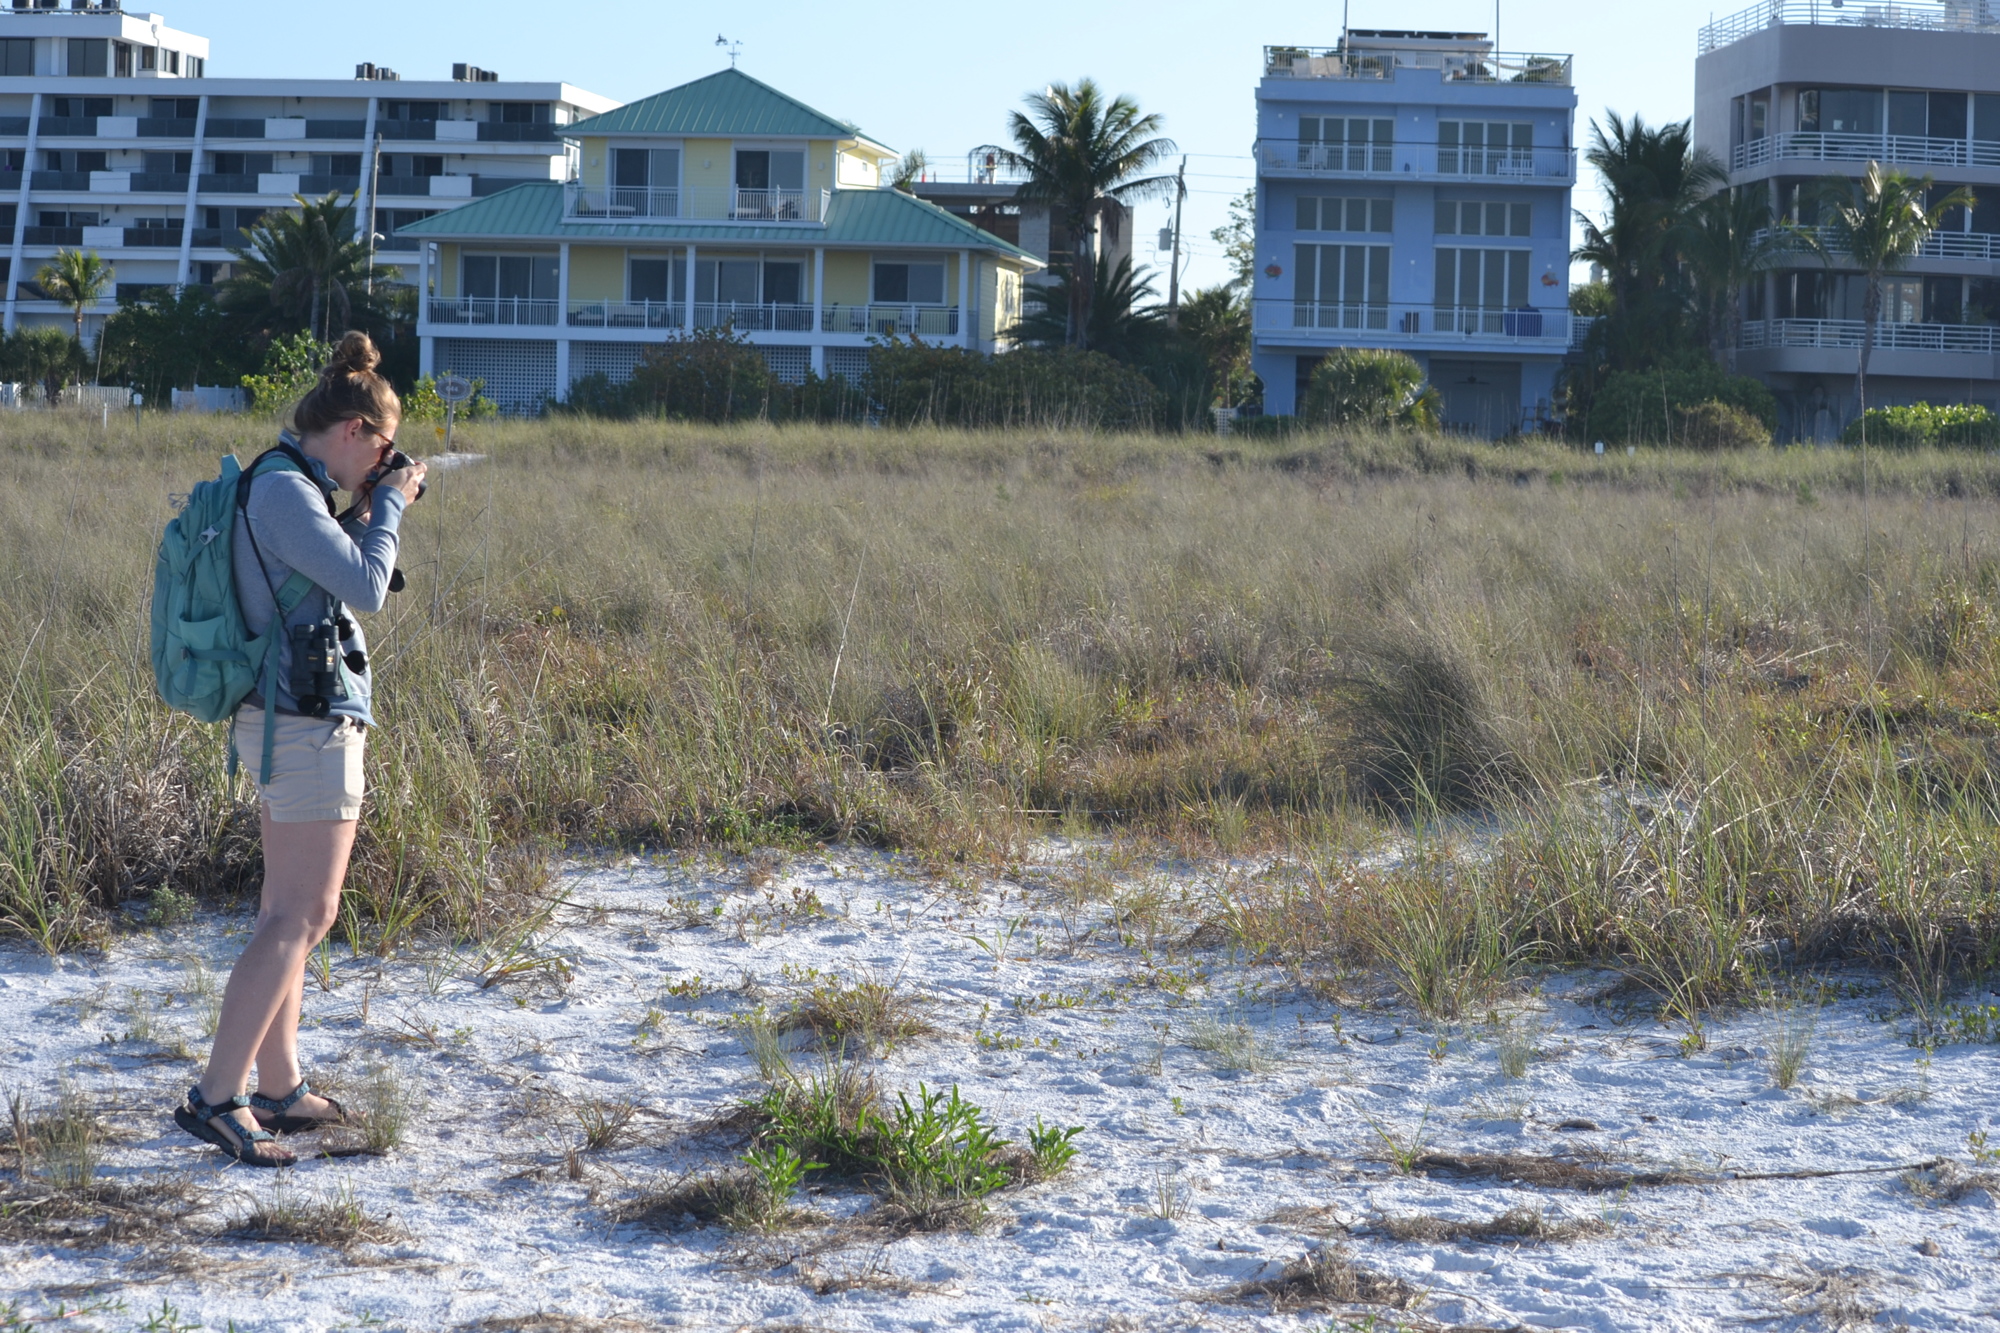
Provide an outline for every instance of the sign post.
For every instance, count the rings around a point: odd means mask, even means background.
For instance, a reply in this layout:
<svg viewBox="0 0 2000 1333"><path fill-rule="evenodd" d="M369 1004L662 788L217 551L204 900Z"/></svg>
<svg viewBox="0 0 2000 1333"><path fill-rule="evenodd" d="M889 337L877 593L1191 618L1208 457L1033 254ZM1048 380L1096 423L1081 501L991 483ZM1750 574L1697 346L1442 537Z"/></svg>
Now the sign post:
<svg viewBox="0 0 2000 1333"><path fill-rule="evenodd" d="M470 400L473 395L473 386L467 379L456 374L447 373L435 379L435 388L439 398L446 404L447 416L445 431L445 449L447 453L454 452L453 435L456 409L459 404Z"/></svg>

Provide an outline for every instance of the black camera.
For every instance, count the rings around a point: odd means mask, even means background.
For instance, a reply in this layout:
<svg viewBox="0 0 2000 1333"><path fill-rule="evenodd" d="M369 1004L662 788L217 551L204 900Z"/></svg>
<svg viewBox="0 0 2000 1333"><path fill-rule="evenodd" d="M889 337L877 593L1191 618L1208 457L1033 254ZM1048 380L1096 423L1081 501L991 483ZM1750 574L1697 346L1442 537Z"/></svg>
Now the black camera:
<svg viewBox="0 0 2000 1333"><path fill-rule="evenodd" d="M387 457L368 478L371 483L378 481L384 474L412 466L415 460L398 449L391 448ZM428 487L427 482L420 482L417 498L421 499L427 492Z"/></svg>
<svg viewBox="0 0 2000 1333"><path fill-rule="evenodd" d="M340 671L342 660L338 627L330 620L290 626L292 692L302 714L316 718L328 717L332 701L346 698L347 692Z"/></svg>

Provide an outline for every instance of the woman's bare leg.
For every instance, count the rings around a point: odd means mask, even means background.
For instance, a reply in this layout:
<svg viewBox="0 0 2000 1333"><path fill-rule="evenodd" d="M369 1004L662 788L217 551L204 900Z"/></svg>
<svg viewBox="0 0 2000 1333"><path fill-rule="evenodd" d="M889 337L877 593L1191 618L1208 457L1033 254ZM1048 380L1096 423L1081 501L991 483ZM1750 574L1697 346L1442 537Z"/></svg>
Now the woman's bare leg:
<svg viewBox="0 0 2000 1333"><path fill-rule="evenodd" d="M251 1064L265 1054L282 1068L259 1067L268 1093L287 1094L297 1082L296 1035L306 956L333 925L358 821L275 823L265 813L261 819L265 872L261 908L254 936L233 968L225 992L210 1060L200 1084L202 1099L214 1105L247 1091ZM267 1085L287 1073L292 1081L278 1090ZM232 1113L246 1128L251 1123L247 1109Z"/></svg>

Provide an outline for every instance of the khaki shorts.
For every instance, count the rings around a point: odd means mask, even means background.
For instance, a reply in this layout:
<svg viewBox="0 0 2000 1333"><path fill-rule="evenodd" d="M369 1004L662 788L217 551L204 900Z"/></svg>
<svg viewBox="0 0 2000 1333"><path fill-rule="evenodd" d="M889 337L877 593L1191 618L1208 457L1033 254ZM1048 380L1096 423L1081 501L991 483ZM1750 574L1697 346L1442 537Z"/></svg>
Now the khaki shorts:
<svg viewBox="0 0 2000 1333"><path fill-rule="evenodd" d="M273 822L288 823L356 820L360 817L364 793L363 760L366 728L351 718L321 719L278 714L269 784L258 782L261 800ZM262 774L264 711L247 706L237 711L232 735L241 766L257 781Z"/></svg>

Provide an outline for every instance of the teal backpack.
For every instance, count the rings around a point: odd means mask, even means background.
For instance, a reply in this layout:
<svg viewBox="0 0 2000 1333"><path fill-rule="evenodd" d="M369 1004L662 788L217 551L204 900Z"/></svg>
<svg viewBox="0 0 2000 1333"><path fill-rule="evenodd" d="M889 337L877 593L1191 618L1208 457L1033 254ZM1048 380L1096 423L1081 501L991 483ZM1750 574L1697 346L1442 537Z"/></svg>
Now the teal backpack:
<svg viewBox="0 0 2000 1333"><path fill-rule="evenodd" d="M168 523L157 555L151 624L151 655L159 695L168 706L208 724L229 719L261 680L264 699L275 699L278 653L272 650L286 618L313 588L312 581L296 571L275 594L278 611L267 634L253 638L247 631L236 591L232 552L236 510L246 502L250 478L274 468L301 469L283 452L274 450L256 460L246 475L233 455L223 458L219 478L196 484L180 514ZM275 727L266 726L260 780L269 783ZM232 745L229 772L235 773L236 756Z"/></svg>

